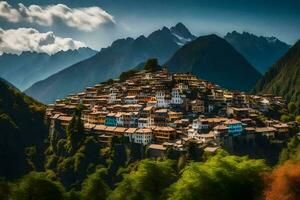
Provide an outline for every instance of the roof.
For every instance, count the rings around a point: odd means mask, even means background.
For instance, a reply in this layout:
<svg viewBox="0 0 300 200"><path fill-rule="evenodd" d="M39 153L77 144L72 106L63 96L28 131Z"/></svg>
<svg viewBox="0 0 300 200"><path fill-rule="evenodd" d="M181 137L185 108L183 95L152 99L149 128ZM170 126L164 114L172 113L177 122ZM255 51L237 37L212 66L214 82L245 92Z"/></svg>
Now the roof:
<svg viewBox="0 0 300 200"><path fill-rule="evenodd" d="M175 131L175 129L171 127L161 127L157 126L153 128L153 130L158 131Z"/></svg>
<svg viewBox="0 0 300 200"><path fill-rule="evenodd" d="M114 132L120 133L124 133L125 132L127 128L122 127L119 127L115 128Z"/></svg>
<svg viewBox="0 0 300 200"><path fill-rule="evenodd" d="M91 129L95 127L97 125L93 124L85 123L84 126L84 128L89 129Z"/></svg>
<svg viewBox="0 0 300 200"><path fill-rule="evenodd" d="M213 118L201 118L200 121L203 122L208 121L206 122L213 123L218 123L228 120L227 118L219 117L215 117Z"/></svg>
<svg viewBox="0 0 300 200"><path fill-rule="evenodd" d="M255 132L259 133L268 132L272 132L276 131L276 129L271 127L258 127L260 128L256 128L255 131Z"/></svg>
<svg viewBox="0 0 300 200"><path fill-rule="evenodd" d="M210 138L215 137L215 134L211 132L207 134L199 134L198 137L203 138Z"/></svg>
<svg viewBox="0 0 300 200"><path fill-rule="evenodd" d="M141 133L152 133L152 130L148 128L141 128L137 130L136 131L136 132Z"/></svg>
<svg viewBox="0 0 300 200"><path fill-rule="evenodd" d="M206 152L210 152L213 153L217 151L219 148L220 147L207 147L203 150Z"/></svg>
<svg viewBox="0 0 300 200"><path fill-rule="evenodd" d="M288 128L288 124L282 123L278 124L274 124L273 127L278 128Z"/></svg>
<svg viewBox="0 0 300 200"><path fill-rule="evenodd" d="M107 113L107 117L113 117L117 114L113 113L109 113L108 115Z"/></svg>
<svg viewBox="0 0 300 200"><path fill-rule="evenodd" d="M72 120L72 117L70 116L59 116L58 119L59 120L63 121L67 121L68 122Z"/></svg>
<svg viewBox="0 0 300 200"><path fill-rule="evenodd" d="M153 109L153 106L148 106L143 109L145 111L149 111Z"/></svg>
<svg viewBox="0 0 300 200"><path fill-rule="evenodd" d="M100 131L104 131L105 130L107 126L103 125L96 125L94 128L94 130Z"/></svg>
<svg viewBox="0 0 300 200"><path fill-rule="evenodd" d="M169 111L166 109L158 109L160 110L156 110L155 113L165 113Z"/></svg>
<svg viewBox="0 0 300 200"><path fill-rule="evenodd" d="M226 126L222 125L218 125L214 127L214 129L221 130L226 130L229 128Z"/></svg>
<svg viewBox="0 0 300 200"><path fill-rule="evenodd" d="M223 124L229 125L241 123L240 121L234 119L230 119L228 120Z"/></svg>
<svg viewBox="0 0 300 200"><path fill-rule="evenodd" d="M113 131L117 128L116 127L110 126L106 126L108 127L104 130L107 131Z"/></svg>
<svg viewBox="0 0 300 200"><path fill-rule="evenodd" d="M124 132L127 133L131 133L129 134L136 133L134 132L138 129L136 128L129 128Z"/></svg>
<svg viewBox="0 0 300 200"><path fill-rule="evenodd" d="M164 145L156 144L150 144L148 148L150 149L161 150L166 150L166 147L162 146Z"/></svg>

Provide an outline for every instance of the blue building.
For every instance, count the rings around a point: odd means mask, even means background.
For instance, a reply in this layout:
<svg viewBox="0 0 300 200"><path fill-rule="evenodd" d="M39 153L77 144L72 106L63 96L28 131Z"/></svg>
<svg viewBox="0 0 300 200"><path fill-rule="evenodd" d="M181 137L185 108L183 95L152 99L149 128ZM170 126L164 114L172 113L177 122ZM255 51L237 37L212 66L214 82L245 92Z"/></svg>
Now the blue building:
<svg viewBox="0 0 300 200"><path fill-rule="evenodd" d="M105 121L105 125L108 126L117 126L117 119L114 113L110 113L106 116Z"/></svg>
<svg viewBox="0 0 300 200"><path fill-rule="evenodd" d="M228 131L229 136L236 136L240 135L243 131L243 129L242 122L239 121L234 119L231 119L227 120L224 124L226 127L227 125Z"/></svg>

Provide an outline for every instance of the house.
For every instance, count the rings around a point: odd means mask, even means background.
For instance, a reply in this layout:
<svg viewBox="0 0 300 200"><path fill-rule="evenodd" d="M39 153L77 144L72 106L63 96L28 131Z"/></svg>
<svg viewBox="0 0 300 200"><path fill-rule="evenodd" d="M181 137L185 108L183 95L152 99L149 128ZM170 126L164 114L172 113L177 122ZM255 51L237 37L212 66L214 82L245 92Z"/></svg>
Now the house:
<svg viewBox="0 0 300 200"><path fill-rule="evenodd" d="M106 116L105 121L105 125L108 126L117 126L117 122L116 115L115 113L110 113Z"/></svg>
<svg viewBox="0 0 300 200"><path fill-rule="evenodd" d="M202 124L201 120L197 119L194 119L192 123L192 129L196 131L196 132L200 132L202 128Z"/></svg>
<svg viewBox="0 0 300 200"><path fill-rule="evenodd" d="M153 137L152 130L148 128L138 128L140 129L136 129L134 133L132 133L132 142L145 145L149 144L153 139Z"/></svg>
<svg viewBox="0 0 300 200"><path fill-rule="evenodd" d="M216 126L212 129L216 132L218 132L221 138L226 137L228 134L228 127L224 125L218 125Z"/></svg>
<svg viewBox="0 0 300 200"><path fill-rule="evenodd" d="M250 109L248 108L241 108L231 107L227 107L227 116L229 117L233 117L238 119L247 118L249 117Z"/></svg>
<svg viewBox="0 0 300 200"><path fill-rule="evenodd" d="M284 139L288 137L289 135L289 128L288 124L284 123L277 123L279 124L275 124L271 127L274 127L276 130L276 137L279 139Z"/></svg>
<svg viewBox="0 0 300 200"><path fill-rule="evenodd" d="M191 103L191 111L194 113L203 113L205 112L205 108L204 101L200 99L195 99L197 100L191 101L190 105Z"/></svg>
<svg viewBox="0 0 300 200"><path fill-rule="evenodd" d="M104 135L105 133L105 129L106 131L107 126L103 125L97 125L93 128L93 132L98 135Z"/></svg>
<svg viewBox="0 0 300 200"><path fill-rule="evenodd" d="M190 128L187 130L187 134L188 138L195 138L199 135L198 131L192 128Z"/></svg>
<svg viewBox="0 0 300 200"><path fill-rule="evenodd" d="M61 126L66 127L68 126L71 121L73 117L71 116L64 115L60 115L57 119L59 122Z"/></svg>
<svg viewBox="0 0 300 200"><path fill-rule="evenodd" d="M195 138L201 142L202 143L207 143L212 142L216 140L218 135L214 132L212 131L206 134L198 134Z"/></svg>
<svg viewBox="0 0 300 200"><path fill-rule="evenodd" d="M278 123L276 124L275 124L271 127L274 127L276 129L277 133L288 133L289 132L289 128L288 124L284 123Z"/></svg>
<svg viewBox="0 0 300 200"><path fill-rule="evenodd" d="M147 153L148 151L148 156L152 158L164 157L165 153L165 152L167 148L165 147L161 144L150 144L148 147Z"/></svg>
<svg viewBox="0 0 300 200"><path fill-rule="evenodd" d="M125 113L119 112L118 113L117 112L115 116L116 120L116 123L118 127L120 127L124 126L123 115Z"/></svg>
<svg viewBox="0 0 300 200"><path fill-rule="evenodd" d="M175 129L171 127L162 127L156 126L158 127L153 128L153 134L156 142L160 143L172 141L172 140L176 139L176 129Z"/></svg>
<svg viewBox="0 0 300 200"><path fill-rule="evenodd" d="M172 123L177 120L182 118L183 117L183 113L181 112L168 111L168 120L171 124Z"/></svg>
<svg viewBox="0 0 300 200"><path fill-rule="evenodd" d="M257 127L259 128L255 128L255 133L266 137L269 139L274 139L275 137L275 135L276 129L272 127Z"/></svg>
<svg viewBox="0 0 300 200"><path fill-rule="evenodd" d="M133 142L133 138L136 130L138 129L136 128L127 128L129 129L125 130L124 135L126 137L128 137L130 142Z"/></svg>
<svg viewBox="0 0 300 200"><path fill-rule="evenodd" d="M154 122L155 126L167 126L168 112L168 110L166 109L158 109L160 110L156 110L154 116Z"/></svg>
<svg viewBox="0 0 300 200"><path fill-rule="evenodd" d="M127 129L128 128L120 127L116 127L113 131L113 135L118 136L123 136L125 132Z"/></svg>
<svg viewBox="0 0 300 200"><path fill-rule="evenodd" d="M223 101L224 99L224 94L223 90L219 89L212 89L212 93L214 100L219 101Z"/></svg>
<svg viewBox="0 0 300 200"><path fill-rule="evenodd" d="M137 104L138 102L137 96L127 96L125 97L124 98L124 103L127 104Z"/></svg>
<svg viewBox="0 0 300 200"><path fill-rule="evenodd" d="M171 100L171 104L176 105L181 105L183 102L182 96L181 95L179 89L175 88L173 88L171 93L172 97Z"/></svg>
<svg viewBox="0 0 300 200"><path fill-rule="evenodd" d="M225 122L224 123L225 127L226 125L228 129L228 132L229 136L236 136L240 135L243 131L243 127L241 122L237 120L233 119L230 119Z"/></svg>
<svg viewBox="0 0 300 200"><path fill-rule="evenodd" d="M169 107L170 101L170 100L166 94L165 95L165 91L161 90L162 91L157 91L156 94L157 107L161 108L165 108Z"/></svg>
<svg viewBox="0 0 300 200"><path fill-rule="evenodd" d="M138 121L138 126L139 128L143 128L148 127L153 125L155 125L151 123L151 118L149 117L147 118L139 118Z"/></svg>
<svg viewBox="0 0 300 200"><path fill-rule="evenodd" d="M114 93L111 93L108 97L107 102L110 104L114 103L115 101L116 103L117 98L117 94L113 92Z"/></svg>
<svg viewBox="0 0 300 200"><path fill-rule="evenodd" d="M140 116L144 118L151 117L154 115L155 107L151 106L146 106L148 107L143 108L141 112L140 111Z"/></svg>

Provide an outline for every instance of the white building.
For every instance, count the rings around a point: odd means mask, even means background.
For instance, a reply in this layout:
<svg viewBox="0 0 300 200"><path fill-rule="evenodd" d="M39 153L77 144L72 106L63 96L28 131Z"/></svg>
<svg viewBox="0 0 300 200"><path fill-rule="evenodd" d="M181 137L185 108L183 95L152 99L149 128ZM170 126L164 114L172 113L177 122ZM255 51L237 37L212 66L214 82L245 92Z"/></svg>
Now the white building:
<svg viewBox="0 0 300 200"><path fill-rule="evenodd" d="M133 139L134 143L136 143L146 145L150 143L151 143L151 142L153 138L153 134L151 129L145 128L139 128L141 129L137 129L133 135Z"/></svg>
<svg viewBox="0 0 300 200"><path fill-rule="evenodd" d="M138 127L141 128L145 128L151 126L155 125L154 124L154 119L152 117L148 117L146 118L139 118L138 121Z"/></svg>
<svg viewBox="0 0 300 200"><path fill-rule="evenodd" d="M146 145L150 144L153 139L153 134L151 129L147 128L130 128L125 131L124 136L128 137L130 142Z"/></svg>
<svg viewBox="0 0 300 200"><path fill-rule="evenodd" d="M170 100L166 98L166 95L164 91L157 91L156 94L157 107L165 108L169 107Z"/></svg>
<svg viewBox="0 0 300 200"><path fill-rule="evenodd" d="M174 89L173 87L172 92L171 104L175 104L179 105L177 104L182 104L183 102L183 100L180 94L180 93L179 89L175 88Z"/></svg>
<svg viewBox="0 0 300 200"><path fill-rule="evenodd" d="M202 125L201 120L197 119L194 119L192 125L192 129L196 131L196 132L200 132L202 128Z"/></svg>
<svg viewBox="0 0 300 200"><path fill-rule="evenodd" d="M117 126L119 127L123 127L124 126L123 113L118 113L114 116L116 117Z"/></svg>
<svg viewBox="0 0 300 200"><path fill-rule="evenodd" d="M188 128L187 135L188 133L188 138L196 138L198 134L198 133L195 129L191 128L189 130Z"/></svg>
<svg viewBox="0 0 300 200"><path fill-rule="evenodd" d="M111 93L108 97L108 103L110 103L110 104L115 102L117 99L117 94L113 92L114 93Z"/></svg>
<svg viewBox="0 0 300 200"><path fill-rule="evenodd" d="M136 96L127 96L123 98L125 99L124 100L125 104L137 104L138 102L138 98L137 100Z"/></svg>

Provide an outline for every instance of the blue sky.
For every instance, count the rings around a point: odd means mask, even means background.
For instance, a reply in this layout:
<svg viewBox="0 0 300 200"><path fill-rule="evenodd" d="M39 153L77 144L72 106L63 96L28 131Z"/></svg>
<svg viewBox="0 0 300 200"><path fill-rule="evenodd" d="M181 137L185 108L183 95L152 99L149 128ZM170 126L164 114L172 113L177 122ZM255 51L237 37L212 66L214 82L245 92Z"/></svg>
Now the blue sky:
<svg viewBox="0 0 300 200"><path fill-rule="evenodd" d="M300 39L300 1L296 0L287 0L283 1L275 0L212 0L208 1L194 0L183 1L179 0L109 0L66 0L62 1L54 0L48 0L38 1L34 0L18 1L6 1L14 8L18 7L18 3L22 3L27 7L34 4L41 6L47 6L53 4L64 4L70 8L87 7L96 6L101 8L113 17L114 22L101 25L91 31L84 31L79 28L70 27L60 21L55 22L49 26L42 25L35 23L21 22L13 23L6 20L0 19L0 27L3 29L15 29L21 27L31 27L41 32L53 31L56 36L63 37L70 37L96 49L107 46L115 39L129 36L134 37L143 34L147 35L153 31L164 26L170 26L182 21L196 36L212 33L215 33L222 36L228 32L235 30L240 31L247 31L258 35L269 36L274 36L292 45L296 40Z"/></svg>

